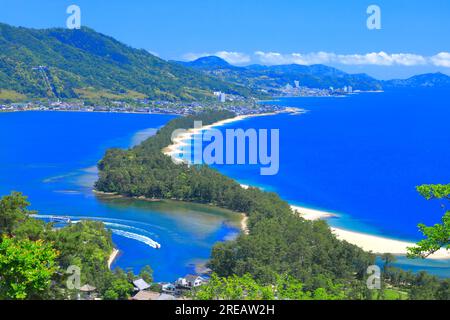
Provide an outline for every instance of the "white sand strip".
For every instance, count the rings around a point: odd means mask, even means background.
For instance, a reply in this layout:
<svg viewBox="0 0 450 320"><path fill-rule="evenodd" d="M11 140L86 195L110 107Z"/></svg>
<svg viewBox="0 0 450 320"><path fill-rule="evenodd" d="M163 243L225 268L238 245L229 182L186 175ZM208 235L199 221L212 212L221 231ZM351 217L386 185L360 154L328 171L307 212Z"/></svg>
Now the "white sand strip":
<svg viewBox="0 0 450 320"><path fill-rule="evenodd" d="M163 149L163 153L173 158L177 162L184 162L180 159L176 156L179 156L185 146L190 145L184 141L190 141L194 135L201 133L201 132L215 127L219 127L228 124L254 117L267 116L276 115L282 113L302 113L306 112L302 109L292 108L288 108L277 112L256 114L242 115L227 119L219 121L209 125L203 126L200 128L192 128L172 139L172 144L167 147Z"/></svg>
<svg viewBox="0 0 450 320"><path fill-rule="evenodd" d="M338 239L343 240L356 245L360 247L366 251L371 251L374 253L389 253L401 255L406 255L407 251L407 247L411 247L415 246L415 243L398 240L362 233L335 228L331 228L332 232L335 234ZM431 259L450 259L450 252L444 249L440 250L427 258Z"/></svg>
<svg viewBox="0 0 450 320"><path fill-rule="evenodd" d="M317 220L324 219L337 216L336 215L336 214L330 212L313 209L308 208L295 205L291 205L292 210L297 212L301 215L300 216L307 220Z"/></svg>
<svg viewBox="0 0 450 320"><path fill-rule="evenodd" d="M112 270L111 269L112 263L114 262L117 257L119 253L119 250L115 248L113 248L113 250L109 258L107 263L108 267L108 269Z"/></svg>

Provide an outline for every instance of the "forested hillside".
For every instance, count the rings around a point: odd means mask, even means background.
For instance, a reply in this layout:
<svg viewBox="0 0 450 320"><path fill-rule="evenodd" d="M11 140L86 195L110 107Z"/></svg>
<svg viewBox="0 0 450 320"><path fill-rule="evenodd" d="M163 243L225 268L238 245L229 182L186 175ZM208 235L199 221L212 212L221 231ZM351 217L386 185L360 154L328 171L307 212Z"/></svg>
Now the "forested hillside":
<svg viewBox="0 0 450 320"><path fill-rule="evenodd" d="M133 287L124 271L117 269L111 272L108 267L108 260L113 249L111 231L107 230L102 222L94 221L84 221L57 228L51 223L46 223L31 216L35 212L28 210L29 203L22 194L14 192L9 195L0 198L0 300L78 299L79 288L87 284L95 289L98 298L109 299L128 299L133 292Z"/></svg>
<svg viewBox="0 0 450 320"><path fill-rule="evenodd" d="M241 86L229 84L196 71L176 64L169 63L151 54L145 50L132 48L112 38L85 27L79 30L59 29L51 29L37 30L0 24L0 96L24 98L24 96L34 98L39 97L80 98L145 98L172 100L194 100L212 97L214 91L220 90L225 92L249 96L251 91Z"/></svg>

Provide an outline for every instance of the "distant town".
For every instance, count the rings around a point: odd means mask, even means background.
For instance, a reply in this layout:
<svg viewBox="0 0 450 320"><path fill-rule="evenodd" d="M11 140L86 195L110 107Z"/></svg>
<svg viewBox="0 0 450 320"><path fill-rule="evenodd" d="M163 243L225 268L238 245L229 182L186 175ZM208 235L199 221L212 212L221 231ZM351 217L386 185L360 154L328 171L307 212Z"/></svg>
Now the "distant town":
<svg viewBox="0 0 450 320"><path fill-rule="evenodd" d="M283 109L282 106L266 103L260 103L255 99L225 93L218 91L213 93L214 99L202 101L190 102L177 102L160 100L154 101L147 99L140 99L114 100L97 103L87 102L81 99L61 99L55 98L46 100L40 99L21 102L0 103L0 112L33 111L62 111L95 112L141 113L187 115L197 114L207 109L222 110L228 110L238 115L249 114L254 114L279 111ZM288 84L283 87L278 89L274 97L320 97L343 96L362 92L358 90L354 90L351 86L346 86L336 89L332 87L327 89L311 88L300 86L298 81L294 81L294 85Z"/></svg>
<svg viewBox="0 0 450 320"><path fill-rule="evenodd" d="M279 96L284 97L316 97L339 96L343 96L347 95L362 92L359 90L353 90L353 86L346 86L339 88L330 87L327 89L316 88L312 88L301 86L299 81L294 81L294 85L288 84L279 90Z"/></svg>
<svg viewBox="0 0 450 320"><path fill-rule="evenodd" d="M171 114L184 115L191 115L199 113L209 109L231 111L237 115L254 114L279 111L285 108L281 106L272 104L263 104L259 103L254 99L247 99L240 96L230 95L220 92L214 92L215 99L196 102L152 101L148 99L136 99L124 101L115 100L99 103L88 103L84 100L72 99L68 100L60 99L38 100L33 100L17 103L0 104L0 112L37 111L61 111L84 112L106 112L129 113Z"/></svg>

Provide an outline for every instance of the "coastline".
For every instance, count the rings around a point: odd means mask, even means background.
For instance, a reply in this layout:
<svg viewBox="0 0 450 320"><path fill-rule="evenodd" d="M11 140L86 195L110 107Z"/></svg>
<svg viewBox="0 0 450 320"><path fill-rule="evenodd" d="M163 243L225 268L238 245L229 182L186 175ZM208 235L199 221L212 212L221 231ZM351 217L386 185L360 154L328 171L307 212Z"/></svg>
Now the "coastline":
<svg viewBox="0 0 450 320"><path fill-rule="evenodd" d="M116 260L120 251L118 249L114 248L113 249L113 250L110 256L109 257L107 264L109 270L111 270L112 263Z"/></svg>
<svg viewBox="0 0 450 320"><path fill-rule="evenodd" d="M188 144L184 140L191 140L193 136L202 132L203 131L217 127L255 117L270 116L279 114L284 113L290 113L295 114L304 113L306 110L295 108L285 108L284 110L276 112L256 114L240 115L233 118L222 120L209 125L203 126L200 128L192 128L181 134L172 139L172 144L164 148L162 151L165 155L170 156L175 162L180 163L184 162L184 160L178 158L176 155L182 153L182 148Z"/></svg>
<svg viewBox="0 0 450 320"><path fill-rule="evenodd" d="M249 235L248 222L248 217L245 213L241 213L241 228L242 232L246 235Z"/></svg>
<svg viewBox="0 0 450 320"><path fill-rule="evenodd" d="M359 247L366 251L370 251L374 253L390 253L396 255L406 255L408 247L415 246L415 243L381 236L338 228L330 226L330 228L337 238L341 240L346 241ZM250 115L243 115L233 118L220 121L200 128L190 129L184 133L179 135L173 140L171 145L163 149L163 153L171 157L177 162L181 163L185 161L176 157L176 155L181 153L184 146L188 145L184 140L191 140L194 135L200 133L201 131L217 127L258 116L266 116L275 115L281 113L302 113L306 110L292 110L296 108L288 108L279 112ZM326 219L333 217L337 217L337 215L331 212L304 207L296 205L290 204L293 211L298 213L301 218L312 221ZM427 258L429 259L440 260L445 260L450 259L450 252L444 249L442 249ZM248 235L247 217L244 213L241 222L241 230ZM250 186L241 184L241 187L247 188Z"/></svg>
<svg viewBox="0 0 450 320"><path fill-rule="evenodd" d="M59 112L80 113L103 113L124 114L132 114L153 115L165 115L178 116L182 116L185 114L179 113L174 113L152 112L148 112L126 111L98 111L92 110L94 111L86 110L48 110L32 109L29 109L25 110L1 110L0 113L8 113L29 112Z"/></svg>
<svg viewBox="0 0 450 320"><path fill-rule="evenodd" d="M371 251L374 253L390 253L396 255L406 255L407 251L407 247L415 246L415 243L374 235L352 231L338 228L330 227L332 231L339 240L344 240L361 248L367 251ZM450 252L442 248L441 249L428 257L427 259L438 260L446 260L450 259Z"/></svg>

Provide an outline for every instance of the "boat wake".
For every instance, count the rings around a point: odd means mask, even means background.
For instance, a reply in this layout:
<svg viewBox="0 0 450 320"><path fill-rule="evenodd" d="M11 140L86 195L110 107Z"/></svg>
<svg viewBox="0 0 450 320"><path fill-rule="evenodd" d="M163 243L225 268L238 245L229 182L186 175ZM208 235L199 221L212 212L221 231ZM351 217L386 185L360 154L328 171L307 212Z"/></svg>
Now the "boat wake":
<svg viewBox="0 0 450 320"><path fill-rule="evenodd" d="M153 248L158 249L161 247L159 243L146 236L141 235L134 233L121 230L117 229L111 229L111 231L115 234L141 242Z"/></svg>
<svg viewBox="0 0 450 320"><path fill-rule="evenodd" d="M120 220L118 219L113 219L94 217L65 216L49 215L32 215L32 217L40 219L44 219L64 223L69 220L72 223L78 223L83 220L90 220L99 221L103 222L106 227L114 234L131 239L138 241L156 249L160 249L161 245L160 244L144 234L152 234L146 230L132 226L124 224L113 222L108 222L108 220ZM119 221L126 223L131 221L121 220ZM122 230L124 229L129 231Z"/></svg>

